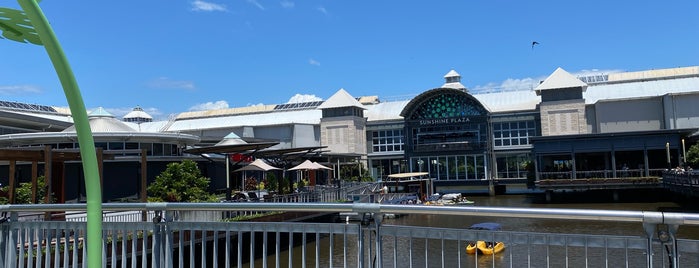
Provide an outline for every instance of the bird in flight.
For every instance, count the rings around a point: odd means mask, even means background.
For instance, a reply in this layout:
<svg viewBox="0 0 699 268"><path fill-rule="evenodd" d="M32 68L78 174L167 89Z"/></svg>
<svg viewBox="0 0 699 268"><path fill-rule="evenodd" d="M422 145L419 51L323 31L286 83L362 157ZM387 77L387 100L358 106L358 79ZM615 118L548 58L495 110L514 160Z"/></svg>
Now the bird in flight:
<svg viewBox="0 0 699 268"><path fill-rule="evenodd" d="M531 45L533 50L534 46L539 44L539 42L535 41L533 41Z"/></svg>

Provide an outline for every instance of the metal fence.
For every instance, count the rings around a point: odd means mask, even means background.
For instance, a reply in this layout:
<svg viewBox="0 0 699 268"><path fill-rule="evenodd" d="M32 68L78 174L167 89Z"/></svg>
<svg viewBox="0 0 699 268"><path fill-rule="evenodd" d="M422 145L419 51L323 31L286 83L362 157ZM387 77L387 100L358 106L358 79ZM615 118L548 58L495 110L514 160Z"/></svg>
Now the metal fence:
<svg viewBox="0 0 699 268"><path fill-rule="evenodd" d="M375 203L249 203L107 203L102 206L107 211L121 212L119 216L125 222L107 221L103 222L103 262L105 267L695 267L699 266L699 240L677 239L675 235L679 226L699 225L699 214L635 211L479 207L400 205L386 205ZM7 216L0 225L0 267L86 267L85 243L86 222L64 220L40 220L22 221L19 215L25 213L50 213L85 212L86 204L57 204L53 205L0 205L0 212ZM593 230L588 234L546 233L476 230L464 228L441 228L393 225L384 224L384 215L456 215L464 217L483 217L580 220L640 224L645 231L645 236L633 236L598 234ZM467 243L479 240L504 242L507 250L495 255L468 255L464 248ZM228 222L224 217L234 211L252 211L267 212L269 216L250 221ZM326 217L323 222L290 222L282 216L297 213ZM335 222L328 216L350 212L365 216L355 222ZM129 211L137 215L149 214L148 221L141 221L136 217L123 217Z"/></svg>

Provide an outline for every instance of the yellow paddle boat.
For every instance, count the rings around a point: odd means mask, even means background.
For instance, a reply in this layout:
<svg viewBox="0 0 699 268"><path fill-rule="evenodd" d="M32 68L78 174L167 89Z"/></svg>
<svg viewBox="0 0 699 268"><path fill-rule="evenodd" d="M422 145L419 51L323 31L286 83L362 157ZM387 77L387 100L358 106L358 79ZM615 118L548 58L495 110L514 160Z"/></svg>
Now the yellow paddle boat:
<svg viewBox="0 0 699 268"><path fill-rule="evenodd" d="M491 255L496 254L504 250L505 246L503 242L488 242L481 240L474 242L466 244L466 254L476 254L477 251L484 255ZM478 223L480 224L475 224L468 228L474 230L487 230L496 231L501 228L500 224L494 223Z"/></svg>

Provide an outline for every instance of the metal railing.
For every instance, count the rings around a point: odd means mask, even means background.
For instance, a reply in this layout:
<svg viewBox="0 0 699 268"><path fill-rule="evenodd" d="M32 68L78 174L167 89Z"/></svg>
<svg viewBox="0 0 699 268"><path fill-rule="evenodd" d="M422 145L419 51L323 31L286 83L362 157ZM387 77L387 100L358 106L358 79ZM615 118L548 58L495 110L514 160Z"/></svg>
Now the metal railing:
<svg viewBox="0 0 699 268"><path fill-rule="evenodd" d="M106 211L148 213L154 216L147 221L103 222L103 262L105 267L395 267L561 267L565 266L610 267L697 267L699 263L699 240L676 238L678 227L699 225L699 214L639 211L446 206L388 205L373 203L107 203L102 205ZM0 267L86 267L85 238L86 223L62 220L40 221L20 221L20 213L52 213L85 212L86 204L56 204L52 205L0 205L0 213L7 216L0 225ZM473 230L465 228L441 228L393 225L384 224L383 214L408 215L454 215L466 218L483 217L534 219L548 219L637 224L643 227L645 235L637 236L598 234L593 229L587 234ZM352 212L365 216L358 222L340 223L329 220L317 222L286 222L276 213L256 221L226 222L224 216L232 211L254 211L316 214L318 216ZM486 256L465 254L464 245L478 240L505 242L506 250L499 254ZM208 217L188 217L190 213L205 213Z"/></svg>
<svg viewBox="0 0 699 268"><path fill-rule="evenodd" d="M572 171L553 171L539 172L540 179L573 179L574 174L576 179L578 179L593 178L591 179L604 178L616 178L639 177L660 177L666 169L648 169L648 176L646 176L646 169L619 169L617 170L579 170L574 172Z"/></svg>

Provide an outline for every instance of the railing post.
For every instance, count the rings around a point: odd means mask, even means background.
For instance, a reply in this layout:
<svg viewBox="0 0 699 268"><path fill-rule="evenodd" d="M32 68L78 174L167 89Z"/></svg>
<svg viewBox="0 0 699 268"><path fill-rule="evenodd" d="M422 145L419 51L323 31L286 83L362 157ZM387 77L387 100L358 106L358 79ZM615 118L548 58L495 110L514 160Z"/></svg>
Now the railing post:
<svg viewBox="0 0 699 268"><path fill-rule="evenodd" d="M383 249L382 244L381 231L380 233L382 218L383 220L383 214L379 213L374 213L373 218L374 216L375 232L376 246L375 250L375 254L376 262L374 267L377 268L383 268L382 261L383 260L382 255Z"/></svg>
<svg viewBox="0 0 699 268"><path fill-rule="evenodd" d="M655 223L643 223L643 229L645 230L647 237L647 255L646 253L647 259L647 263L646 267L651 268L653 267L653 250L652 246L653 242L653 238L655 231L656 226Z"/></svg>
<svg viewBox="0 0 699 268"><path fill-rule="evenodd" d="M16 267L17 265L18 257L15 251L17 247L13 246L6 246L9 245L17 245L17 238L16 229L12 229L11 224L12 222L16 222L18 219L18 212L10 212L10 217L3 226L3 237L7 237L5 246L2 250L5 258L8 258L3 262L8 265L4 267Z"/></svg>
<svg viewBox="0 0 699 268"><path fill-rule="evenodd" d="M8 252L9 250L7 246L9 237L9 219L6 212L2 212L2 216L0 219L0 262L1 266L6 267L10 267L8 261L5 256L13 256L14 254Z"/></svg>
<svg viewBox="0 0 699 268"><path fill-rule="evenodd" d="M174 264L173 255L173 233L169 223L177 219L179 215L179 211L167 211L166 214L165 221L162 227L162 231L163 239L161 240L163 243L161 247L164 252L163 256L165 263L165 267L172 268Z"/></svg>
<svg viewBox="0 0 699 268"><path fill-rule="evenodd" d="M161 249L162 251L161 245L162 241L161 236L161 229L163 217L162 216L162 211L155 211L156 216L153 219L154 226L153 229L153 237L152 254L152 258L153 267L157 267L157 268L161 267ZM144 239L146 237L144 234Z"/></svg>
<svg viewBox="0 0 699 268"><path fill-rule="evenodd" d="M358 255L357 260L358 264L357 268L363 268L364 266L364 253L365 255L364 248L364 234L363 230L364 228L360 223L359 225L357 238L358 236L357 246L358 244L358 251L357 249Z"/></svg>

